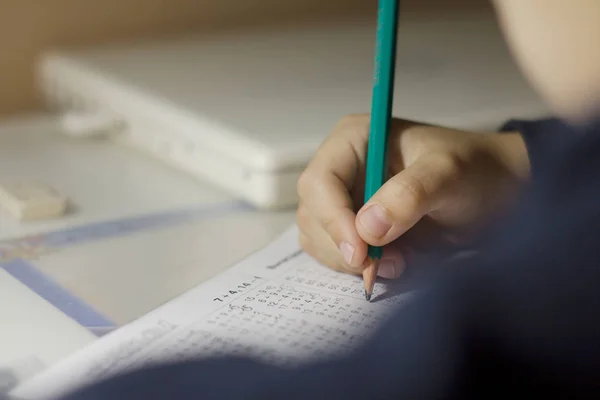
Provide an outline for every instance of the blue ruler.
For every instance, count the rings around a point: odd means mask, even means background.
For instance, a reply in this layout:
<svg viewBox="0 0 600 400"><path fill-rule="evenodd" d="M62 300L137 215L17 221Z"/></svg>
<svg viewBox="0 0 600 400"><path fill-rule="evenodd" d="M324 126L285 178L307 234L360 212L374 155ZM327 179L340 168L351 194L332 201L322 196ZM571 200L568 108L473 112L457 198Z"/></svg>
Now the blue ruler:
<svg viewBox="0 0 600 400"><path fill-rule="evenodd" d="M188 223L195 220L213 218L230 212L251 210L250 206L240 202L232 202L224 204L171 211L101 222L8 240L0 241L0 267L78 323L100 336L115 328L116 324L108 318L97 311L82 299L76 296L38 269L33 262L44 254L86 243L133 234L137 232L161 229Z"/></svg>

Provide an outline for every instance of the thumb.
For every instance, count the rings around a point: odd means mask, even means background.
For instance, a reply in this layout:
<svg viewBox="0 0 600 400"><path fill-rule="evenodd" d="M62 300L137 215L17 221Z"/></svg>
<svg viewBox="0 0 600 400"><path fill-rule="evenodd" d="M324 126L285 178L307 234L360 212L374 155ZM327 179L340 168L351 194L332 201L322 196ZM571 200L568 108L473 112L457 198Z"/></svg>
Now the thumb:
<svg viewBox="0 0 600 400"><path fill-rule="evenodd" d="M356 229L363 240L372 246L383 246L393 241L412 227L424 216L435 209L439 204L443 203L443 197L447 188L459 178L460 163L457 158L447 154L431 153L421 157L408 167L388 180L358 212L355 222Z"/></svg>

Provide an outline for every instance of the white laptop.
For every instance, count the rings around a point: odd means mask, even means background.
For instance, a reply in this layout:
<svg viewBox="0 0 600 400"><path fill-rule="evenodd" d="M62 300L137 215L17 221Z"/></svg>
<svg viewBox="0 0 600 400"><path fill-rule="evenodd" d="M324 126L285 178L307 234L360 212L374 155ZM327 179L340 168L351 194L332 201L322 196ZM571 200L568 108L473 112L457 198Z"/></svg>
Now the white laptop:
<svg viewBox="0 0 600 400"><path fill-rule="evenodd" d="M264 29L244 32L122 44L69 52L56 51L44 55L40 61L39 75L43 92L51 103L112 113L124 121L125 129L116 139L140 149L188 173L210 181L260 208L288 207L296 204L296 180L316 149L339 118L349 113L368 112L370 107L376 19L366 17L361 20L347 20L312 26ZM494 129L507 118L544 116L546 110L521 76L509 54L494 20L489 14L457 14L435 17L404 16L400 22L398 60L394 111L397 116L466 129Z"/></svg>

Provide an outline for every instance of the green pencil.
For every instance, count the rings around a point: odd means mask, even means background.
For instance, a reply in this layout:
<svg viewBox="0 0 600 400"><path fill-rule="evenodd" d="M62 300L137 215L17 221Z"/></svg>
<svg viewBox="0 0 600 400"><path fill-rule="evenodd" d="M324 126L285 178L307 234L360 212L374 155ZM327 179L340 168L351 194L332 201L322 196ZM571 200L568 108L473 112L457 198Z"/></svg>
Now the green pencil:
<svg viewBox="0 0 600 400"><path fill-rule="evenodd" d="M374 77L369 138L368 145L366 173L366 180L364 198L365 204L380 189L386 179L386 165L387 139L390 128L392 117L393 93L395 76L396 50L399 4L399 0L379 0L374 69ZM379 266L379 261L382 255L382 247L368 246L369 265L363 272L366 299L370 302Z"/></svg>

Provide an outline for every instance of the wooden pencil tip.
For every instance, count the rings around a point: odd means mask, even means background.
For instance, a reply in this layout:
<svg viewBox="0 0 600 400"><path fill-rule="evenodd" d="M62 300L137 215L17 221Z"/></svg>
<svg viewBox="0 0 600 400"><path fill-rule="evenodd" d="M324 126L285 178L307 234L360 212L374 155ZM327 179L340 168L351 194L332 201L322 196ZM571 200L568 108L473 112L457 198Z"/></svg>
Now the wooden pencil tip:
<svg viewBox="0 0 600 400"><path fill-rule="evenodd" d="M374 291L374 287L377 275L379 263L378 259L369 258L367 266L363 272L364 287L365 299L370 302Z"/></svg>

